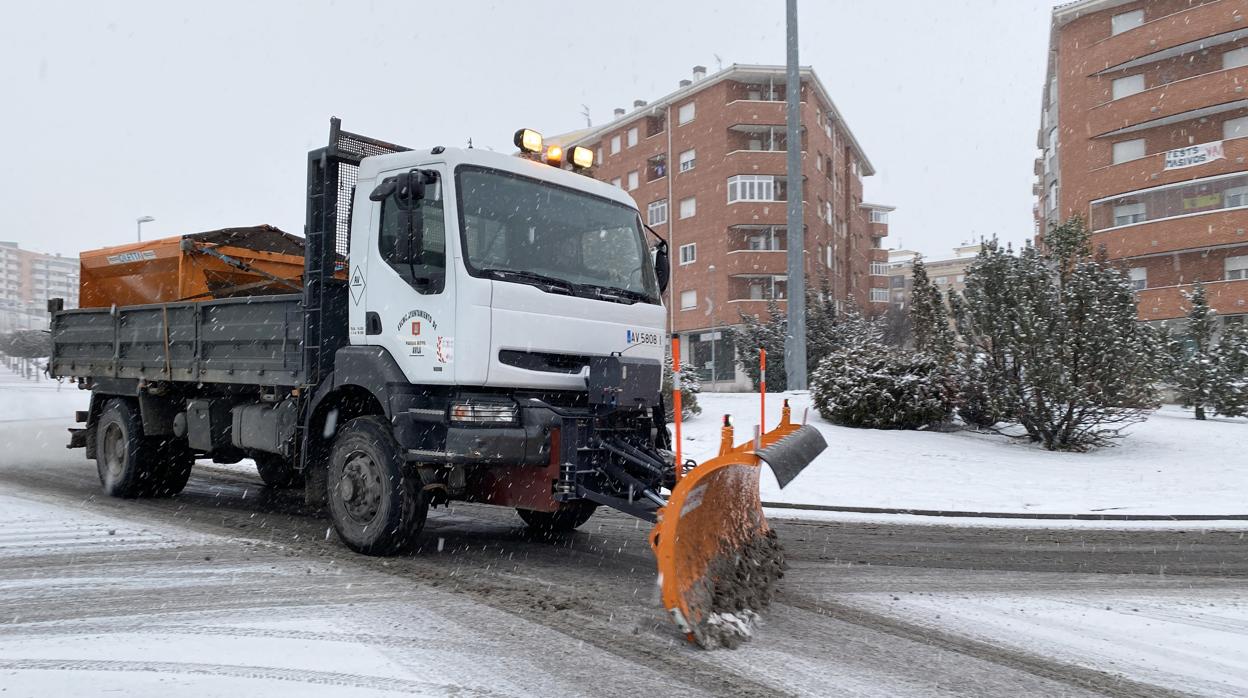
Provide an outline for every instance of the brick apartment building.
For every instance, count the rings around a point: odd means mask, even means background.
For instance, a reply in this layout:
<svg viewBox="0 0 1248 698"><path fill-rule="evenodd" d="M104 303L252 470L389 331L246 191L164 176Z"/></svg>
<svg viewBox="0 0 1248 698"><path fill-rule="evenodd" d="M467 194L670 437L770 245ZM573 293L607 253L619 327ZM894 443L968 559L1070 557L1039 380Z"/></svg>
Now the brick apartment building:
<svg viewBox="0 0 1248 698"><path fill-rule="evenodd" d="M551 139L564 145L582 145L595 150L594 176L631 192L645 220L671 243L673 274L667 294L671 331L680 338L684 361L719 391L748 387L748 381L735 364L735 350L726 329L739 323L741 314L766 315L769 299L784 307L787 297L786 254L786 202L792 188L786 177L785 67L735 64L709 76L701 65L673 92L652 102L634 101L632 110L616 109L611 123ZM814 289L826 273L836 300L856 299L871 313L882 313L887 304L887 252L880 243L887 234L887 207L862 203L862 178L876 172L812 69L803 68L801 94L804 209L807 287Z"/></svg>
<svg viewBox="0 0 1248 698"><path fill-rule="evenodd" d="M1205 282L1212 306L1229 321L1242 321L1248 306L1248 0L1082 0L1054 8L1038 146L1044 153L1035 163L1038 233L1076 213L1086 217L1095 242L1127 268L1138 291L1139 319L1159 322L1181 316L1187 307L1182 294L1197 280Z"/></svg>
<svg viewBox="0 0 1248 698"><path fill-rule="evenodd" d="M954 248L952 257L941 257L925 258L924 263L929 279L943 295L953 291L960 294L965 288L966 272L975 260L984 245L976 244L964 244ZM900 311L908 307L913 289L913 263L919 253L913 250L897 249L889 251L889 273L890 305Z"/></svg>
<svg viewBox="0 0 1248 698"><path fill-rule="evenodd" d="M49 298L64 298L68 308L77 307L79 288L79 259L22 250L15 242L0 242L0 333L23 329L42 329L48 326L46 303Z"/></svg>

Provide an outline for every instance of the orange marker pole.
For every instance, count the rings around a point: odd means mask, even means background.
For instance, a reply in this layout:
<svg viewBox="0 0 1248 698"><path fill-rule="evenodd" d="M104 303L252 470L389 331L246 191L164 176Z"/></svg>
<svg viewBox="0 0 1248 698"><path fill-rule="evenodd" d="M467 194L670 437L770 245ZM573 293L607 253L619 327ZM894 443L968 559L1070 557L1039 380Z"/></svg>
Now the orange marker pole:
<svg viewBox="0 0 1248 698"><path fill-rule="evenodd" d="M766 349L760 349L760 431L765 431L765 417L766 373Z"/></svg>
<svg viewBox="0 0 1248 698"><path fill-rule="evenodd" d="M673 399L675 444L674 448L675 456L675 479L678 484L681 478L683 465L682 456L682 408L680 351L678 337L672 337L673 377Z"/></svg>

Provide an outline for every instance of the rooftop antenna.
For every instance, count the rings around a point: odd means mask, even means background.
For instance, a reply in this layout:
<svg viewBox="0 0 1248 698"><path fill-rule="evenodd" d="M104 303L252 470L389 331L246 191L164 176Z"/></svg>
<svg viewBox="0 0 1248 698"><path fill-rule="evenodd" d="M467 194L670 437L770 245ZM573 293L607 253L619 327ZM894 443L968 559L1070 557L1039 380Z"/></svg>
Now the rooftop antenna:
<svg viewBox="0 0 1248 698"><path fill-rule="evenodd" d="M580 113L584 116L586 123L587 128L593 127L591 122L590 113L588 105L582 104L582 110Z"/></svg>
<svg viewBox="0 0 1248 698"><path fill-rule="evenodd" d="M473 149L473 142L471 137L470 136L467 140L467 148L469 149Z"/></svg>
<svg viewBox="0 0 1248 698"><path fill-rule="evenodd" d="M717 54L713 54L715 60L717 64L717 71L722 71L723 68L722 63L722 58Z"/></svg>

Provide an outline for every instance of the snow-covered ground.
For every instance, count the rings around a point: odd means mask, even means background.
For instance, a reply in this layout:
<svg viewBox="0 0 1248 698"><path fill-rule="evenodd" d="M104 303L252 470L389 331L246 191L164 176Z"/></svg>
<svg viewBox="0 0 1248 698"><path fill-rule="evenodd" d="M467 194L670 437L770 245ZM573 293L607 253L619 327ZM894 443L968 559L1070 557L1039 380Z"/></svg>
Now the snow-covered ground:
<svg viewBox="0 0 1248 698"><path fill-rule="evenodd" d="M1202 422L1192 418L1191 412L1167 405L1130 431L1116 446L1087 453L1056 453L1000 435L965 431L949 433L851 429L828 424L811 408L807 420L823 433L829 448L783 491L767 469L763 472L762 494L763 501L834 506L955 511L1084 514L1222 515L1248 514L1248 420L1214 419ZM733 414L737 442L747 439L758 422L758 394L700 394L702 414L684 423L684 456L700 460L714 456L719 446L722 414ZM768 427L778 424L783 397L789 398L795 421L800 421L810 401L806 393L767 395ZM820 514L783 509L785 516L811 516Z"/></svg>
<svg viewBox="0 0 1248 698"><path fill-rule="evenodd" d="M1078 592L1065 589L1058 592L1021 589L1014 593L968 593L853 594L853 603L918 625L942 628L984 642L1126 676L1185 694L1216 696L1248 696L1248 595L1229 595L1223 590L1208 592L1197 589L1180 589L1171 593L1107 591Z"/></svg>
<svg viewBox="0 0 1248 698"><path fill-rule="evenodd" d="M859 430L830 425L810 408L808 394L768 395L768 426L779 422L782 399L790 399L795 421L806 416L824 435L829 449L783 491L764 468L761 497L767 502L896 509L1020 513L1190 515L1248 515L1248 420L1217 418L1202 422L1192 418L1190 411L1166 405L1113 446L1087 453L1052 453L1027 442L987 433ZM0 420L35 420L31 428L53 442L63 438L63 428L72 424L73 411L87 408L89 394L70 384L22 379L0 366ZM733 414L737 442L747 439L758 420L758 394L700 394L702 414L684 423L684 456L700 460L714 456L720 443L720 416ZM870 520L871 516L777 508L768 515L808 518ZM924 517L888 515L890 520L924 523ZM1115 526L1151 527L1149 522L1114 522ZM242 471L253 472L250 461L236 465ZM1104 525L1099 522L1070 522L1075 526ZM993 518L990 525L1009 525ZM1242 521L1223 525L1248 526Z"/></svg>

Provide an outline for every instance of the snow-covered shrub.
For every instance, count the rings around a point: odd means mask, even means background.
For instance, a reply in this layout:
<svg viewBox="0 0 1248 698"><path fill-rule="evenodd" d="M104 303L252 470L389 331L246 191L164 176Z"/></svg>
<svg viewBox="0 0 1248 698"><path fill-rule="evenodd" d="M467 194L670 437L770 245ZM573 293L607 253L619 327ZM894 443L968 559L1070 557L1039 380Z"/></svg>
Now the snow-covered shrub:
<svg viewBox="0 0 1248 698"><path fill-rule="evenodd" d="M828 354L810 379L813 402L822 416L833 423L852 427L886 429L918 429L932 426L948 420L953 410L953 392L943 363L929 354L897 351L872 341L848 346Z"/></svg>
<svg viewBox="0 0 1248 698"><path fill-rule="evenodd" d="M1182 407L1194 408L1196 419L1205 420L1207 412L1233 417L1242 416L1248 412L1248 332L1239 324L1226 326L1220 339L1215 341L1217 313L1209 306L1203 284L1197 283L1193 291L1185 294L1190 305L1185 331L1169 340L1171 358L1169 378L1178 394Z"/></svg>

